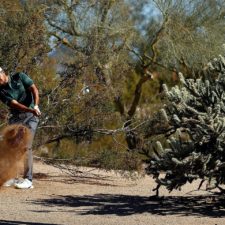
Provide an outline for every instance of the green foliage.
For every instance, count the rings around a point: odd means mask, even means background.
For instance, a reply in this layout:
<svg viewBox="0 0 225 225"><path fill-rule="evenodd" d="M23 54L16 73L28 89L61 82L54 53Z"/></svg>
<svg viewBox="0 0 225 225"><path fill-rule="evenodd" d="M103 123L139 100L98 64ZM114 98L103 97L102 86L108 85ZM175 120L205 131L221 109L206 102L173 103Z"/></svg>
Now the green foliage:
<svg viewBox="0 0 225 225"><path fill-rule="evenodd" d="M47 148L40 148L36 154L42 157L46 158L50 158L64 160L64 159L75 164L77 166L88 166L106 169L107 170L120 170L122 174L123 171L130 172L140 171L142 163L138 154L132 153L120 148L116 148L112 141L110 137L105 137L101 138L97 138L91 143L82 143L78 144L73 141L68 139L64 139L58 143L54 143L47 145Z"/></svg>
<svg viewBox="0 0 225 225"><path fill-rule="evenodd" d="M135 47L138 48L145 62L150 64L149 67L154 69L164 68L169 76L168 71L179 71L183 72L185 76L192 77L193 75L193 71L199 71L207 63L209 59L220 53L221 47L224 42L225 23L224 18L224 1L202 0L148 0L142 1L132 0L133 8L133 15L137 28L141 30L140 34L136 40L136 44ZM145 13L148 6L149 13Z"/></svg>
<svg viewBox="0 0 225 225"><path fill-rule="evenodd" d="M2 1L0 7L0 24L1 22L0 30L1 34L0 47L0 63L3 68L5 68L8 73L13 72L17 70L29 71L38 64L42 61L42 58L49 50L46 38L46 30L44 24L43 10L41 5L34 4L30 5L29 3L21 4L19 0L14 1Z"/></svg>
<svg viewBox="0 0 225 225"><path fill-rule="evenodd" d="M115 169L113 170L131 171L135 171L139 170L141 163L140 159L137 154L133 153L117 151L112 149L102 149L98 156L93 160L92 160L91 164L92 164L100 168L109 169L107 170Z"/></svg>

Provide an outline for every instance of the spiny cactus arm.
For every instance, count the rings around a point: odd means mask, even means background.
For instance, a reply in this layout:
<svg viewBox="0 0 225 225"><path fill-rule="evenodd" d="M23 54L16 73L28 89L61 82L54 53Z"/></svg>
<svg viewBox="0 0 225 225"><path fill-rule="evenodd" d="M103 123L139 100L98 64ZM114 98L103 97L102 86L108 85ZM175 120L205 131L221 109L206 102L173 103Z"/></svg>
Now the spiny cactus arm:
<svg viewBox="0 0 225 225"><path fill-rule="evenodd" d="M197 117L199 115L205 116L207 114L203 112L201 112L198 110L188 105L184 102L181 103L181 104L183 108L184 108L189 112L193 114L194 114L193 117L196 116Z"/></svg>
<svg viewBox="0 0 225 225"><path fill-rule="evenodd" d="M225 58L221 55L219 55L219 58L221 62L222 68L221 69L225 71Z"/></svg>

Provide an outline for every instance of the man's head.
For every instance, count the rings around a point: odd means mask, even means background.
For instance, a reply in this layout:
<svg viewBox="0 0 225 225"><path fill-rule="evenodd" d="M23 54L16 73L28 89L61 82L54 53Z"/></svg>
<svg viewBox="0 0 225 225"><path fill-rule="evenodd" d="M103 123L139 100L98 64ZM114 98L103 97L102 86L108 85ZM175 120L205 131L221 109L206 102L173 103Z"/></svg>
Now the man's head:
<svg viewBox="0 0 225 225"><path fill-rule="evenodd" d="M8 81L8 77L2 68L0 66L0 85L3 85L7 83Z"/></svg>

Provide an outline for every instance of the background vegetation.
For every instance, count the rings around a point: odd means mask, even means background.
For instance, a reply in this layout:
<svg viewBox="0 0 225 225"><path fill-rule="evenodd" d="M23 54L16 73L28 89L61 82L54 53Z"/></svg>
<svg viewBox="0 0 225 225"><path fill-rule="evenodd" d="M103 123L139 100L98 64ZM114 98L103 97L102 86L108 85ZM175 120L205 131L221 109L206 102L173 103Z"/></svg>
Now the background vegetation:
<svg viewBox="0 0 225 225"><path fill-rule="evenodd" d="M92 165L109 169L113 168L124 169L138 169L146 152L151 146L152 141L150 133L146 134L144 126L152 116L164 103L162 97L162 84L166 83L170 86L178 83L177 75L180 70L187 77L198 77L200 69L205 66L208 60L218 55L224 43L225 24L225 0L119 0L18 0L10 1L2 0L0 7L0 29L1 33L0 44L0 64L10 73L17 71L24 71L32 77L40 90L42 115L36 140L36 145L39 150L48 157L73 159L78 165ZM4 123L6 109L2 105L1 110L2 123Z"/></svg>

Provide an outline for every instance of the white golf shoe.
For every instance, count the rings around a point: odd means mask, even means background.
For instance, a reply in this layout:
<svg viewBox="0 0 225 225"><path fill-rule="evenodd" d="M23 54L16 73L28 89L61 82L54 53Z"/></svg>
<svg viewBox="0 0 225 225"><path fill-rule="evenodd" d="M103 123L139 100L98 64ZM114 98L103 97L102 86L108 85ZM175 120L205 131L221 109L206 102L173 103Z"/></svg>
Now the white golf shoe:
<svg viewBox="0 0 225 225"><path fill-rule="evenodd" d="M15 188L22 189L32 189L33 188L32 181L29 180L29 179L25 179L21 182L17 183L14 184Z"/></svg>

